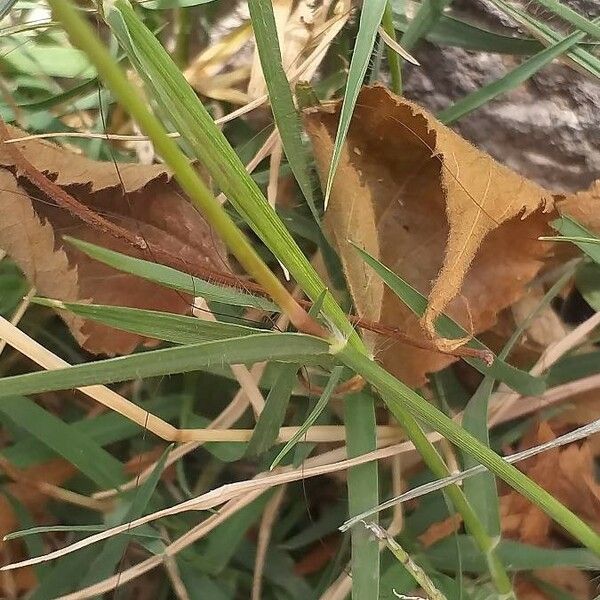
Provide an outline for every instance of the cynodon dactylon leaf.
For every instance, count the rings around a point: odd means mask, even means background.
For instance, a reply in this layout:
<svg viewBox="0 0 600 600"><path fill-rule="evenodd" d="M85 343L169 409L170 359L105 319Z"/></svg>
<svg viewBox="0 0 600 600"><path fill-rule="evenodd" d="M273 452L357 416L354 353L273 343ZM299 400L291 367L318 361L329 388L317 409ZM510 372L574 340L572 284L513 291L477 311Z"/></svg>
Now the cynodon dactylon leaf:
<svg viewBox="0 0 600 600"><path fill-rule="evenodd" d="M325 223L333 242L340 252L356 307L361 316L395 326L414 337L423 336L423 328L439 347L451 348L466 340L443 340L434 335L434 321L443 311L474 333L487 329L495 322L498 311L514 302L522 295L525 284L536 275L551 245L537 240L549 230L544 211L552 209L552 196L539 186L526 180L475 148L420 107L395 95L381 86L364 87L360 94L325 218ZM423 384L426 373L438 370L452 361L452 357L384 341L376 350L386 367L412 385ZM421 324L412 314L372 273L350 244L349 240L360 246L397 273L429 298L429 305ZM312 143L321 180L326 181L340 109L338 102L305 111L305 124Z"/></svg>
<svg viewBox="0 0 600 600"><path fill-rule="evenodd" d="M81 221L33 185L25 173L19 172L0 143L0 247L14 259L40 295L67 301L85 301L178 313L190 312L191 299L178 292L120 272L91 259L61 239L64 234L150 261L156 260L152 250L142 251ZM180 270L186 271L194 264L222 271L228 269L224 247L200 215L184 197L166 169L159 165L118 164L118 172L114 163L93 161L47 142L35 140L18 143L19 150L32 164L85 206L174 258ZM130 353L138 344L155 345L155 341L135 334L118 331L90 321L84 321L68 313L61 313L78 342L88 351L112 355ZM22 137L24 132L10 127L11 137Z"/></svg>

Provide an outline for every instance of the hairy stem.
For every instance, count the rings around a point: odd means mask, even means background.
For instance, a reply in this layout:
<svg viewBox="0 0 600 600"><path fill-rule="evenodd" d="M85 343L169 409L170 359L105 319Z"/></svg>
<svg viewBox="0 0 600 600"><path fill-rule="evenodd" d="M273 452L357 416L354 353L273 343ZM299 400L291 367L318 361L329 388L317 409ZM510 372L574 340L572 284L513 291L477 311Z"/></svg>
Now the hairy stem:
<svg viewBox="0 0 600 600"><path fill-rule="evenodd" d="M118 98L122 105L135 119L142 130L151 138L158 153L170 167L182 188L250 275L263 286L272 298L290 318L291 322L301 331L325 337L327 333L296 301L277 277L262 260L250 242L227 214L190 164L187 158L167 133L160 121L149 111L145 103L132 87L121 70L88 25L66 0L51 0L50 5L54 15L62 24L74 45L84 50L97 69L99 74Z"/></svg>

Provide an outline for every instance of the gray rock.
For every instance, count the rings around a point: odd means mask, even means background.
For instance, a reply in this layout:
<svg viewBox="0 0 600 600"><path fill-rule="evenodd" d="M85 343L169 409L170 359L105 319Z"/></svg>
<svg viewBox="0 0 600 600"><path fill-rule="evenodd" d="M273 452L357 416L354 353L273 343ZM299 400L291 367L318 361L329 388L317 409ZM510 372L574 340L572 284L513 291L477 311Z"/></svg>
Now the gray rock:
<svg viewBox="0 0 600 600"><path fill-rule="evenodd" d="M587 187L600 176L600 83L590 75L582 74L556 60L523 85L499 97L458 121L453 127L476 145L515 170L556 192L576 191ZM516 66L521 59L505 55L471 52L456 48L441 48L433 44L424 43L415 51L421 67L408 66L405 84L405 94L435 112L444 108L483 85L499 78ZM485 27L518 32L520 28L486 0L457 0L453 6L460 15ZM566 4L593 18L600 13L600 4L595 0L572 0Z"/></svg>

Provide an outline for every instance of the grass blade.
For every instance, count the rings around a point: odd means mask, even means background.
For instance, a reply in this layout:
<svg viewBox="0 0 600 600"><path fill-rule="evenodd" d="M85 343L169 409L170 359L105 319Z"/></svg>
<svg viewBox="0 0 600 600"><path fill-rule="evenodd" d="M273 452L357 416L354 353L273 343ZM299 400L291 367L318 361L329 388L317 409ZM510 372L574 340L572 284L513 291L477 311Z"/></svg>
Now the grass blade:
<svg viewBox="0 0 600 600"><path fill-rule="evenodd" d="M451 16L443 14L425 37L426 40L443 46L455 46L469 50L511 54L518 55L530 55L540 51L545 47L534 38L521 38L490 31L466 22ZM405 17L395 9L394 14L396 28L401 32L405 32L409 25Z"/></svg>
<svg viewBox="0 0 600 600"><path fill-rule="evenodd" d="M244 293L233 288L213 284L170 267L136 258L86 242L66 236L63 238L88 256L116 269L191 295L203 297L207 300L235 306L240 306L274 312L280 311L278 306L267 299Z"/></svg>
<svg viewBox="0 0 600 600"><path fill-rule="evenodd" d="M490 536L498 537L501 535L499 502L495 477L490 471L464 481L464 492L469 502L477 513L487 531ZM488 404L495 382L494 378L488 375L483 380L469 401L464 411L462 425L466 430L488 447L490 447L488 423ZM463 465L465 469L478 464L472 457L465 453L463 457Z"/></svg>
<svg viewBox="0 0 600 600"><path fill-rule="evenodd" d="M45 410L27 398L15 397L9 391L0 403L0 411L6 417L54 452L72 464L83 474L101 488L116 488L125 481L122 464L89 437ZM6 381L12 378L7 378L2 381Z"/></svg>
<svg viewBox="0 0 600 600"><path fill-rule="evenodd" d="M9 503L18 520L20 527L27 529L34 528L35 521L27 508L7 491L5 491L4 496ZM29 556L32 557L40 555L45 551L45 547L43 539L37 536L29 536L25 534L24 545ZM40 580L47 576L51 569L50 565L46 564L38 564L34 568L37 579ZM2 537L2 541L9 541L9 539L14 539L10 533Z"/></svg>
<svg viewBox="0 0 600 600"><path fill-rule="evenodd" d="M418 565L412 558L388 532L380 526L374 523L365 523L365 527L379 540L383 542L388 549L398 561L412 576L415 581L426 594L429 600L446 600L446 596L438 590L423 568Z"/></svg>
<svg viewBox="0 0 600 600"><path fill-rule="evenodd" d="M590 231L568 216L564 215L562 217L551 222L551 226L560 233L563 237L572 239L585 238L593 240L592 244L589 242L573 241L579 248L596 263L600 264L600 246L597 242L598 238Z"/></svg>
<svg viewBox="0 0 600 600"><path fill-rule="evenodd" d="M308 335L289 333L258 335L208 342L152 351L44 372L7 377L1 380L0 399L19 394L28 394L67 389L97 384L113 383L130 379L174 374L197 370L212 364L247 364L264 361L288 361L312 363L326 357L329 347L325 341Z"/></svg>
<svg viewBox="0 0 600 600"><path fill-rule="evenodd" d="M535 33L535 35L549 43L554 44L561 41L561 35L544 23L533 18L530 14L515 7L503 0L492 0L498 7L517 21ZM600 79L600 59L584 48L585 44L575 45L572 50L566 53L570 59L596 77ZM593 50L593 44L586 44L591 46Z"/></svg>
<svg viewBox="0 0 600 600"><path fill-rule="evenodd" d="M80 587L84 588L98 581L110 576L118 565L131 537L127 533L109 539L95 558L79 584ZM134 491L134 496L126 513L122 520L123 523L132 521L142 516L155 491L164 468L165 463L172 446L168 446L164 451L149 477Z"/></svg>
<svg viewBox="0 0 600 600"><path fill-rule="evenodd" d="M466 479L463 484L466 496L476 512L484 522L490 535L498 537L501 535L500 520L500 510L495 477L491 473L488 472ZM488 421L488 402L495 384L493 377L488 375L484 379L465 408L462 423L463 427L488 447L490 447ZM551 287L546 293L538 305L519 325L497 357L505 360L513 348L532 321L543 308L547 307L572 277L576 266L574 263ZM467 469L478 464L469 455L463 454L463 468Z"/></svg>
<svg viewBox="0 0 600 600"><path fill-rule="evenodd" d="M600 565L598 558L586 550L573 548L558 549L542 548L510 540L504 540L499 543L498 552L506 566L513 571L518 571L566 566L577 567L583 569L598 569ZM458 542L462 557L462 569L471 572L485 572L485 566L484 562L469 538L463 535L459 535L454 539L446 539L427 550L426 556L436 568L454 571L461 567L457 561L456 543Z"/></svg>
<svg viewBox="0 0 600 600"><path fill-rule="evenodd" d="M489 368L482 360L464 357L465 361L485 375L489 374L523 394L530 395L535 395L543 392L546 387L544 379L539 377L535 377L510 365L501 359L497 357ZM359 247L355 246L364 261L372 267L383 280L412 311L419 316L424 314L427 304L426 298L408 284L400 277ZM442 315L437 322L437 329L440 335L449 338L458 338L467 336L467 332L449 317ZM487 347L476 339L472 339L467 345L474 348L487 349Z"/></svg>
<svg viewBox="0 0 600 600"><path fill-rule="evenodd" d="M340 116L325 192L325 208L327 207L328 201L332 188L333 182L347 133L349 129L357 98L365 76L379 27L382 19L387 0L371 0L362 4L359 27L351 60ZM405 46L401 40L401 45Z"/></svg>
<svg viewBox="0 0 600 600"><path fill-rule="evenodd" d="M600 265L592 262L585 262L578 267L575 279L577 288L585 300L596 312L600 312Z"/></svg>
<svg viewBox="0 0 600 600"><path fill-rule="evenodd" d="M109 412L97 416L85 418L69 424L70 428L89 438L97 444L103 446L139 435L141 427L117 413ZM13 445L3 449L3 454L11 463L20 468L26 468L38 463L49 460L55 456L52 450L33 438L29 438L20 441ZM144 409L161 418L172 421L180 413L173 398L166 396L144 403Z"/></svg>
<svg viewBox="0 0 600 600"><path fill-rule="evenodd" d="M108 526L100 524L98 525L65 525L47 526L31 527L27 529L13 532L3 537L3 540L6 541L34 536L44 533L58 533L62 532L69 533L78 533L83 532L88 533L94 533L106 530ZM150 533L148 529L144 532L141 527L134 530L129 534L133 537L148 537L152 539L159 539L161 535L157 532ZM40 551L35 554L43 554L43 546ZM40 563L42 566L46 563Z"/></svg>
<svg viewBox="0 0 600 600"><path fill-rule="evenodd" d="M548 9L565 21L596 39L600 41L600 28L598 25L584 17L574 10L555 0L535 0L535 2Z"/></svg>
<svg viewBox="0 0 600 600"><path fill-rule="evenodd" d="M314 424L325 409L334 390L338 383L343 371L343 367L337 366L333 371L324 390L315 406L303 424L298 431L285 445L273 461L270 467L270 470L274 469L297 443L301 440L308 428Z"/></svg>
<svg viewBox="0 0 600 600"><path fill-rule="evenodd" d="M352 594L353 600L368 600L379 597L379 568L380 558L378 541L372 538L366 528L358 527L352 531L351 546ZM375 416L372 397L362 394L348 394L344 399L346 433L347 437L347 452L349 459L373 450L376 446L375 431ZM347 475L348 481L348 516L356 515L379 503L378 484L378 463L375 461L350 468Z"/></svg>
<svg viewBox="0 0 600 600"><path fill-rule="evenodd" d="M444 10L451 0L423 0L417 13L411 21L400 39L400 43L406 50L410 52L421 38L425 37L431 31L442 16Z"/></svg>
<svg viewBox="0 0 600 600"><path fill-rule="evenodd" d="M92 320L114 328L178 344L190 344L206 341L214 341L226 338L239 337L264 333L265 330L216 321L208 321L192 317L142 309L105 305L101 305L65 302L43 298L34 298L31 302L61 310L67 310L86 319Z"/></svg>
<svg viewBox="0 0 600 600"><path fill-rule="evenodd" d="M497 96L514 88L527 80L545 66L561 55L569 50L585 38L585 33L576 31L559 42L545 49L526 60L503 77L479 89L463 98L451 106L438 113L437 117L443 124L450 124L488 102Z"/></svg>
<svg viewBox="0 0 600 600"><path fill-rule="evenodd" d="M402 78L401 61L399 55L391 47L386 46L386 53L390 75L390 89L397 94L402 94ZM392 5L391 0L388 0L383 14L382 23L384 30L395 43L396 41L396 34L394 26Z"/></svg>
<svg viewBox="0 0 600 600"><path fill-rule="evenodd" d="M297 380L299 365L295 364L284 365L279 374L265 401L265 406L257 421L254 431L247 448L247 455L251 456L261 454L271 448L277 438L279 430L283 423L289 400Z"/></svg>
<svg viewBox="0 0 600 600"><path fill-rule="evenodd" d="M227 140L169 55L152 33L137 16L126 0L115 0L106 11L105 19L160 106L185 139L238 212L279 261L302 287L313 302L326 288L310 263L306 258L277 214L268 203ZM342 310L328 292L324 302L324 311L341 331L350 335L354 343L359 344L358 339ZM261 273L262 280L269 277L272 288L281 284L271 278L272 274ZM239 240L229 242L221 232L222 239L235 251L235 245L239 246ZM251 246L248 250L255 254ZM243 261L238 252L238 260Z"/></svg>
<svg viewBox="0 0 600 600"><path fill-rule="evenodd" d="M82 572L94 558L96 548L86 548L81 551L64 557L60 559L43 580L40 581L38 586L29 598L32 600L54 600L73 590L77 587Z"/></svg>
<svg viewBox="0 0 600 600"><path fill-rule="evenodd" d="M273 114L289 164L316 222L320 224L320 216L316 207L313 192L313 183L311 179L307 155L302 144L300 119L295 107L291 89L282 64L282 59L273 8L272 0L249 0L248 4L257 46L265 81L268 90Z"/></svg>
<svg viewBox="0 0 600 600"><path fill-rule="evenodd" d="M392 414L401 414L404 409L408 410L416 417L435 429L460 449L475 458L479 463L499 477L545 512L583 544L600 556L600 537L585 523L540 486L483 444L412 390L388 373L376 363L346 347L338 353L338 357L348 366L361 375L378 390Z"/></svg>

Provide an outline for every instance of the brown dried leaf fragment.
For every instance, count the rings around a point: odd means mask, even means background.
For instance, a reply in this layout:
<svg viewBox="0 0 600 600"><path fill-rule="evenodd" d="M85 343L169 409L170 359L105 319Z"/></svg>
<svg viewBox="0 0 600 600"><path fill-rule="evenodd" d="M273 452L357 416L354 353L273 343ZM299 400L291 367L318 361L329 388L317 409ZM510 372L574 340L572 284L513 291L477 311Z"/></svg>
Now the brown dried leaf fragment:
<svg viewBox="0 0 600 600"><path fill-rule="evenodd" d="M171 177L170 172L162 165L141 166L135 163L119 163L117 171L113 162L107 161L94 161L82 155L71 152L51 142L39 138L21 142L11 142L12 146L16 147L28 161L62 187L77 185L87 186L91 192L124 186L126 192L133 192L141 189L150 182L159 179L166 183ZM0 145L0 164L14 171L14 164L11 156L4 145ZM27 132L6 124L11 138L16 139L28 136Z"/></svg>
<svg viewBox="0 0 600 600"><path fill-rule="evenodd" d="M557 208L559 212L568 215L595 233L600 234L600 180L596 180L588 189L569 196L565 196L557 198Z"/></svg>
<svg viewBox="0 0 600 600"><path fill-rule="evenodd" d="M581 443L575 443L562 447L554 448L525 461L519 466L526 474L597 531L600 531L600 484L596 481L594 458L590 441L586 440ZM523 542L546 547L553 545L552 533L555 526L552 522L542 511L516 492L511 491L501 496L500 503L503 535ZM558 435L548 422L542 422L528 435L522 441L519 448L521 450L553 440Z"/></svg>
<svg viewBox="0 0 600 600"><path fill-rule="evenodd" d="M150 261L156 260L153 252L136 249L106 233L97 230L75 218L37 188L9 162L7 150L0 145L0 195L0 245L17 263L40 295L67 301L84 301L181 313L190 312L191 299L177 292L119 272L90 259L62 240L65 234ZM180 270L186 271L195 264L221 271L228 270L226 254L223 246L201 216L184 197L166 169L158 165L118 164L118 172L113 163L93 161L46 142L35 140L16 144L27 159L86 207L174 257ZM156 341L81 320L66 313L61 313L78 342L88 351L112 355L130 353L138 344L154 345ZM25 133L11 127L11 136L20 137Z"/></svg>
<svg viewBox="0 0 600 600"><path fill-rule="evenodd" d="M551 245L537 240L549 230L544 212L552 208L552 196L537 185L526 180L479 151L418 106L397 96L380 86L362 88L334 183L325 221L333 243L340 252L355 304L360 316L398 327L412 337L423 336L423 329L433 338L435 318L443 311L474 333L482 331L494 324L498 311L514 302L522 295L524 287L538 272ZM397 344L375 347L386 368L411 385L423 384L426 373L440 370L454 358ZM364 264L350 244L349 239L362 247L429 297L429 307L421 323ZM321 180L326 180L341 106L336 103L305 112L305 124L312 141ZM438 348L448 349L466 340L445 340L434 337Z"/></svg>

